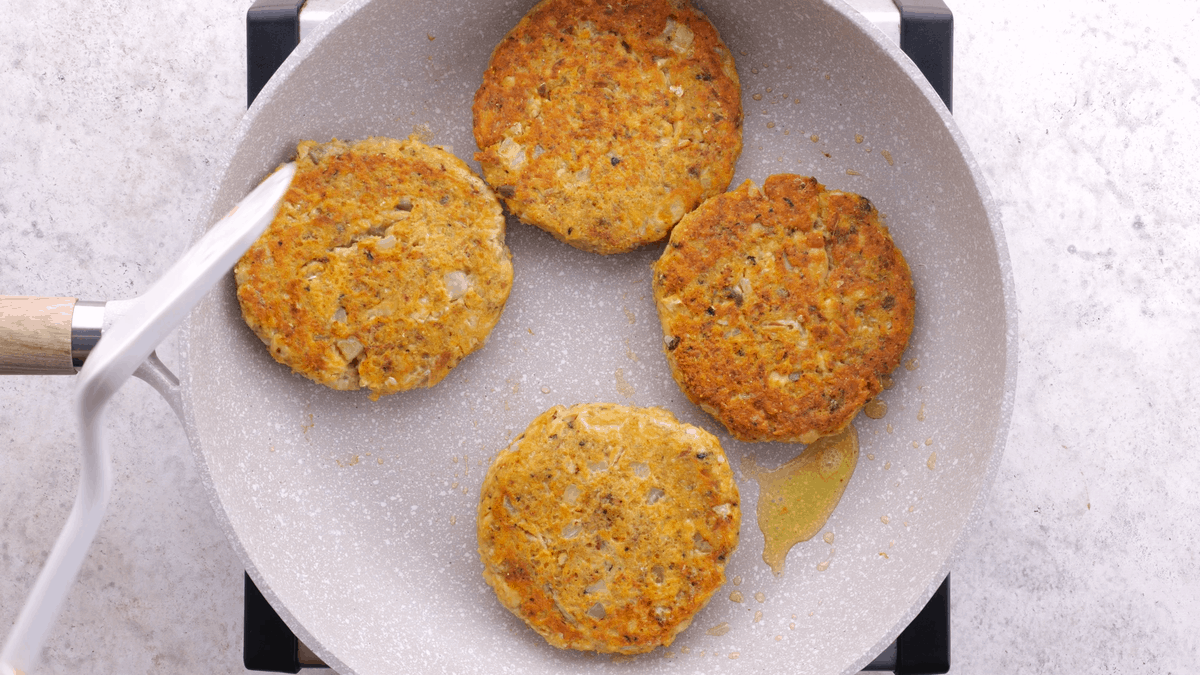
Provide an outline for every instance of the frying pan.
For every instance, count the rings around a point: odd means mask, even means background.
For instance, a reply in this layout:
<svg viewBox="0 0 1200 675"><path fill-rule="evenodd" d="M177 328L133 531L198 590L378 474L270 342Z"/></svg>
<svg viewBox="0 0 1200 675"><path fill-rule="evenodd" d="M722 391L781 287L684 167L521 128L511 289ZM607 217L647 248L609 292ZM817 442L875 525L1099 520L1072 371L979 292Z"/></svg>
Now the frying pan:
<svg viewBox="0 0 1200 675"><path fill-rule="evenodd" d="M759 464L778 465L799 453L799 445L738 443L682 395L668 374L650 288L650 264L662 250L656 246L620 256L600 257L562 245L536 229L510 219L508 234L515 270L514 288L504 315L485 346L434 388L380 399L313 386L275 363L240 319L231 279L196 308L182 336L186 429L213 502L252 579L300 639L338 672L680 671L789 669L814 673L855 672L895 638L943 580L967 528L980 514L1006 439L1017 365L1013 289L1003 236L982 177L947 111L906 55L844 3L812 0L709 0L699 3L735 54L743 91L745 145L733 184L782 172L802 173L873 199L911 265L919 301L915 331L880 420L859 416L860 465L825 531L834 535L796 545L780 578L761 561L763 540L751 516L758 486L737 472L747 515L726 586L671 648L625 662L553 649L500 606L480 576L474 518L478 489L490 459L537 414L557 402L608 401L661 406L719 435L736 470L751 455ZM255 101L242 126L209 212L219 214L305 139L422 136L474 164L470 105L492 48L532 5L530 0L437 2L417 0L353 0L301 44ZM721 623L730 627L722 636L707 633Z"/></svg>
<svg viewBox="0 0 1200 675"><path fill-rule="evenodd" d="M942 102L899 49L840 0L707 0L695 3L710 17L737 59L745 109L744 146L733 184L782 172L812 175L828 186L864 194L877 206L911 266L918 299L916 327L881 420L859 417L860 461L844 497L820 536L791 549L783 576L774 576L761 559L763 540L750 515L759 490L739 469L748 457L770 468L800 454L800 445L738 443L678 391L667 370L650 287L650 264L662 250L657 245L620 256L600 257L564 246L536 229L510 219L508 237L516 272L508 307L485 346L434 388L369 401L365 394L326 390L277 365L240 318L231 277L199 303L181 333L180 401L185 427L217 515L254 582L301 640L341 673L458 672L746 671L855 672L895 638L944 579L969 527L980 517L1006 440L1016 376L1015 301L1003 233L980 172ZM545 408L588 400L662 406L718 435L732 460L746 512L740 547L728 563L729 582L669 649L626 660L555 650L500 606L480 575L474 519L478 489L491 457ZM306 139L421 136L474 164L470 103L492 48L532 5L531 0L352 0L298 47L259 96L244 120L202 223L224 213Z"/></svg>

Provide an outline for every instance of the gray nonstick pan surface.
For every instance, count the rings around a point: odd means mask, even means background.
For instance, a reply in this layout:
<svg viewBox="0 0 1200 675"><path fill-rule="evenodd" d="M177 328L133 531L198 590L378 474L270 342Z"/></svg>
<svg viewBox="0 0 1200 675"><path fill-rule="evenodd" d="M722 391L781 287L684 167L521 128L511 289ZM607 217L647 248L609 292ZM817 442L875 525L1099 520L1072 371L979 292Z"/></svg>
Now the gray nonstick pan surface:
<svg viewBox="0 0 1200 675"><path fill-rule="evenodd" d="M916 327L881 420L859 415L860 461L841 503L820 535L791 549L783 576L776 577L761 559L763 540L753 517L759 487L740 470L747 457L772 468L800 454L802 445L738 443L679 391L668 371L651 290L650 266L661 245L607 258L575 250L510 217L508 228L516 279L505 313L485 345L434 388L369 401L366 393L329 391L276 364L239 316L232 276L205 298L184 328L182 381L187 432L216 510L255 583L303 642L340 673L451 672L854 672L894 639L947 575L965 534L982 511L1007 435L1016 375L1015 302L1006 245L983 179L945 107L904 54L858 14L837 0L707 0L699 3L735 54L744 97L744 146L733 185L783 172L812 175L827 186L864 194L877 206L912 268L918 301ZM478 489L491 458L545 408L591 400L660 406L719 435L734 468L744 504L741 542L727 569L729 581L670 648L622 659L555 650L502 607L481 577L474 530ZM492 48L532 5L530 1L353 0L300 45L256 100L244 122L208 211L198 222L212 222L289 155L299 140L420 134L477 167L470 104Z"/></svg>

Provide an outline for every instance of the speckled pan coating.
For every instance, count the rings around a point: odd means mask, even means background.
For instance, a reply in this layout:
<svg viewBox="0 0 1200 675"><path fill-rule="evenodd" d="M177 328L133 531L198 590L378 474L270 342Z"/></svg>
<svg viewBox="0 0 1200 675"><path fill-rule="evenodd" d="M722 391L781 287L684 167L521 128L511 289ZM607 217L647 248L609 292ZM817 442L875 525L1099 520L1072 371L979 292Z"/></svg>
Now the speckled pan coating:
<svg viewBox="0 0 1200 675"><path fill-rule="evenodd" d="M486 463L539 413L555 403L604 400L663 407L718 436L730 459L746 510L758 502L757 486L738 471L747 455L770 468L792 457L793 447L733 440L679 392L663 358L648 271L658 249L604 257L570 248L534 228L509 226L508 241L518 271L505 313L482 348L435 388L399 393L369 406L366 395L318 388L278 367L240 320L232 277L196 308L182 335L187 431L215 507L250 575L305 643L343 675L406 672L776 672L782 664L804 673L854 673L893 639L943 580L968 529L982 511L1007 436L1016 372L1015 302L1003 235L983 180L951 118L905 55L846 6L810 0L699 2L738 60L747 122L736 183L785 171L814 176L829 187L869 195L911 266L920 304L906 359L883 396L890 408L883 420L858 419L862 460L827 528L837 536L832 546L819 537L794 547L780 579L758 558L762 535L748 522L726 572L731 580L695 618L693 629L669 648L621 662L553 649L497 603L482 577L475 544L475 509ZM304 138L406 137L417 126L461 158L473 156L470 105L491 49L534 3L355 0L295 51L238 128L230 162L200 223L226 211ZM707 635L724 622L729 632Z"/></svg>

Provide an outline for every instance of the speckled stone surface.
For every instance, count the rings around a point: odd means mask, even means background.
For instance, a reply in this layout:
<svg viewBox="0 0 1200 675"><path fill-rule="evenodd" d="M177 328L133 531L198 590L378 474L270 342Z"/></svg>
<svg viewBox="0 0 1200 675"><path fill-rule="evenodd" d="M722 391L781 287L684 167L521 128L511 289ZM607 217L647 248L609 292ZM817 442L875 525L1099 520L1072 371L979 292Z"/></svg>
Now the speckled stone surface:
<svg viewBox="0 0 1200 675"><path fill-rule="evenodd" d="M1200 175L1192 160L1200 117L1200 10L1186 0L1091 4L961 0L949 4L956 14L955 117L988 181L1008 238L1020 315L1020 370L1009 442L985 516L953 570L952 673L1186 672L1200 651L1200 537L1194 522L1200 510L1195 376L1200 357L1200 250L1196 200ZM37 5L7 2L0 37L0 293L118 299L140 293L182 253L244 107L244 15L249 3L85 4L53 0ZM150 387L133 380L115 398L107 414L116 483L107 518L47 647L42 673L241 672L242 568L208 503L181 425ZM78 473L69 378L0 377L0 631L6 634L74 499ZM159 351L169 366L177 363L173 339Z"/></svg>

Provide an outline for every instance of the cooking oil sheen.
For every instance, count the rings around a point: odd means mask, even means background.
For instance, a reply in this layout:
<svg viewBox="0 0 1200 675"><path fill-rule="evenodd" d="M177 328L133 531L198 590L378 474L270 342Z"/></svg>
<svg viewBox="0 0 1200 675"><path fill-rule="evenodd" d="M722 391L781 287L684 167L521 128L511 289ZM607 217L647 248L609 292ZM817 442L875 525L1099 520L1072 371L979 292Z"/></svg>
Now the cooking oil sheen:
<svg viewBox="0 0 1200 675"><path fill-rule="evenodd" d="M845 430L835 435L822 438L807 446L801 454L773 471L768 471L759 466L751 456L743 462L743 472L758 482L760 490L757 508L757 521L765 540L763 559L776 575L782 575L787 553L797 543L810 539L821 530L839 502L857 463L859 451L857 433L851 424Z"/></svg>

